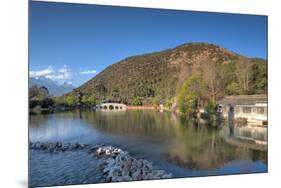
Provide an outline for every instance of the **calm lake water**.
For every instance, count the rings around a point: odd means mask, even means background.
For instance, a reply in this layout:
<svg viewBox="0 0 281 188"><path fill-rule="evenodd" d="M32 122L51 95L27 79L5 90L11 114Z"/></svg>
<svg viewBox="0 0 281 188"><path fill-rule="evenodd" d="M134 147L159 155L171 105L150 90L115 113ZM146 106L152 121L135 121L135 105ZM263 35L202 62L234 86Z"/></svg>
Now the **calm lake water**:
<svg viewBox="0 0 281 188"><path fill-rule="evenodd" d="M201 124L199 125L168 112L159 112L151 110L128 110L125 112L83 112L75 111L41 115L30 115L29 133L30 141L51 142L59 141L72 143L76 142L93 145L99 143L103 143L118 147L129 152L134 158L143 158L153 162L153 164L166 171L173 174L174 177L186 177L263 172L267 172L267 151L266 147L254 144L252 140L267 141L267 128L239 127L235 127L234 132L231 136L228 126L217 128ZM47 153L31 150L29 159L30 175L30 186L39 186L73 184L90 183L102 182L102 174L97 168L96 162L86 153L81 151L56 154Z"/></svg>

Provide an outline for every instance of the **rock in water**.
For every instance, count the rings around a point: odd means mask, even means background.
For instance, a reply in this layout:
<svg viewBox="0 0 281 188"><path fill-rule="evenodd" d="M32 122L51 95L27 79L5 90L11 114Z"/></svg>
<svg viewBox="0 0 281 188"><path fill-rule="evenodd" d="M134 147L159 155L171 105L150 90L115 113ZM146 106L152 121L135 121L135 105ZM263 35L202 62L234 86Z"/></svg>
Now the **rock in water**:
<svg viewBox="0 0 281 188"><path fill-rule="evenodd" d="M172 178L172 174L167 173L163 170L159 170L148 161L143 159L136 159L132 157L126 152L120 149L109 146L100 146L95 148L95 153L99 158L99 160L104 160L104 164L100 166L105 176L105 179L110 182L119 181L147 180L156 179Z"/></svg>
<svg viewBox="0 0 281 188"><path fill-rule="evenodd" d="M37 143L29 142L29 148L36 150L41 150L45 152L54 153L79 150L88 151L89 154L95 157L98 162L100 168L105 177L105 181L112 182L128 181L141 180L164 179L168 178L172 178L172 174L166 172L157 168L150 162L144 159L136 159L129 155L129 153L122 150L122 149L104 145L104 144L91 147L88 145L80 144L77 142L73 144L69 143L65 144L60 142L52 143L45 143L35 142Z"/></svg>

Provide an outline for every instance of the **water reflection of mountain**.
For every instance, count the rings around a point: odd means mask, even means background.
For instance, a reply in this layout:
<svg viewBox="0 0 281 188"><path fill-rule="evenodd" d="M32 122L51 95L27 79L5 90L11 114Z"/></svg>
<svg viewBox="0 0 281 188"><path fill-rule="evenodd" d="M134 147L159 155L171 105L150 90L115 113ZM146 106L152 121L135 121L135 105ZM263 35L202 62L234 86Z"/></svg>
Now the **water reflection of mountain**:
<svg viewBox="0 0 281 188"><path fill-rule="evenodd" d="M257 127L256 128L244 126L245 127L235 127L233 135L230 135L229 127L225 126L219 129L213 128L207 126L189 122L189 124L184 127L180 126L176 133L176 142L170 149L167 154L169 160L176 163L180 166L196 169L210 169L219 168L234 160L246 160L255 162L260 160L267 165L267 145L261 145L254 142L249 148L249 143L241 140L238 144L228 140L238 137L247 136L248 140L253 139L260 139L267 142L267 128ZM180 120L176 122L180 124Z"/></svg>
<svg viewBox="0 0 281 188"><path fill-rule="evenodd" d="M125 112L82 112L76 111L31 117L30 134L32 139L63 140L73 141L74 140L89 142L104 142L109 141L113 144L125 144L124 147L135 147L130 151L140 152L144 155L152 155L159 160L168 161L174 165L190 169L200 170L209 170L218 169L233 163L235 161L242 161L242 164L261 164L266 166L267 162L267 149L265 144L264 149L257 147L257 144L249 143L249 138L246 142L241 140L242 137L255 138L253 139L267 140L261 128L254 129L246 127L235 127L232 136L227 125L221 128L217 128L210 126L201 124L191 120L182 118L172 113L162 113L151 110L129 110ZM248 133L251 130L256 131Z"/></svg>
<svg viewBox="0 0 281 188"><path fill-rule="evenodd" d="M180 166L187 167L199 170L204 169L212 169L221 167L234 160L262 161L267 164L267 152L263 152L258 150L250 149L242 146L238 146L227 143L224 138L220 137L217 133L217 131L208 131L205 126L200 126L200 128L194 128L194 126L190 126L187 130L180 130L177 135L177 141L170 149L167 155L168 159L172 162L176 163Z"/></svg>
<svg viewBox="0 0 281 188"><path fill-rule="evenodd" d="M101 131L114 134L136 136L152 136L159 137L164 139L173 138L175 134L175 129L172 125L170 115L160 113L156 111L151 110L147 111L137 110L131 110L126 112L107 112L99 111L95 113L85 113L84 115L87 120L91 122L91 124Z"/></svg>
<svg viewBox="0 0 281 188"><path fill-rule="evenodd" d="M258 148L250 148L242 144L238 146L226 140L226 137L222 137L221 134L226 132L224 127L220 130L203 125L199 125L194 122L183 119L172 113L160 113L156 111L147 111L134 110L125 112L116 113L112 112L111 114L100 112L93 114L85 114L88 120L92 122L95 127L102 131L114 134L137 136L140 137L145 136L152 137L168 141L170 143L166 155L169 161L184 167L184 166L195 169L211 169L218 168L234 160L262 161L267 164L267 152ZM239 130L234 132L238 134Z"/></svg>

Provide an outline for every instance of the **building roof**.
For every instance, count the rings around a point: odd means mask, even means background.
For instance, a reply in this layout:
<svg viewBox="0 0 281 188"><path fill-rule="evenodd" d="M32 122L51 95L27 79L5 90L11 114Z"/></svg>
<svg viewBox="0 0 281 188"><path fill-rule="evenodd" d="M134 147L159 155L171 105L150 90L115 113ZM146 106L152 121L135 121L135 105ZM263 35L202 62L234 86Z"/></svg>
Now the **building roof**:
<svg viewBox="0 0 281 188"><path fill-rule="evenodd" d="M262 94L260 95L243 95L227 96L217 102L217 104L224 104L241 105L253 105L257 103L267 103L267 94Z"/></svg>
<svg viewBox="0 0 281 188"><path fill-rule="evenodd" d="M125 104L119 103L112 103L108 102L107 103L103 103L99 104L102 106L107 105L113 105L126 106Z"/></svg>

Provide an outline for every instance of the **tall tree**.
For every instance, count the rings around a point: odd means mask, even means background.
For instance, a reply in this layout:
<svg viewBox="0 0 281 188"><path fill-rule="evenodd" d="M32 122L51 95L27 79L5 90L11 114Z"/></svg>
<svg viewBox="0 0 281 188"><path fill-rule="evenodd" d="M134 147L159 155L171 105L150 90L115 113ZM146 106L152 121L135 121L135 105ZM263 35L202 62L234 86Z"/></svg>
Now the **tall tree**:
<svg viewBox="0 0 281 188"><path fill-rule="evenodd" d="M245 94L248 94L251 90L251 85L253 74L253 68L252 70L253 64L251 60L244 58L240 58L240 61L237 61L236 66L236 72L235 70L236 77L238 81L238 82L242 87Z"/></svg>
<svg viewBox="0 0 281 188"><path fill-rule="evenodd" d="M202 66L202 68L203 80L206 85L208 92L209 93L211 97L210 98L213 102L217 99L217 95L221 92L222 88L221 80L220 75L220 64L216 62L212 62L205 62Z"/></svg>
<svg viewBox="0 0 281 188"><path fill-rule="evenodd" d="M183 113L191 113L195 111L196 109L196 105L198 104L202 97L205 92L205 86L203 82L202 75L199 73L195 73L197 74L193 74L189 79L185 80L181 88L180 89L177 99L178 107L179 105L179 110Z"/></svg>

